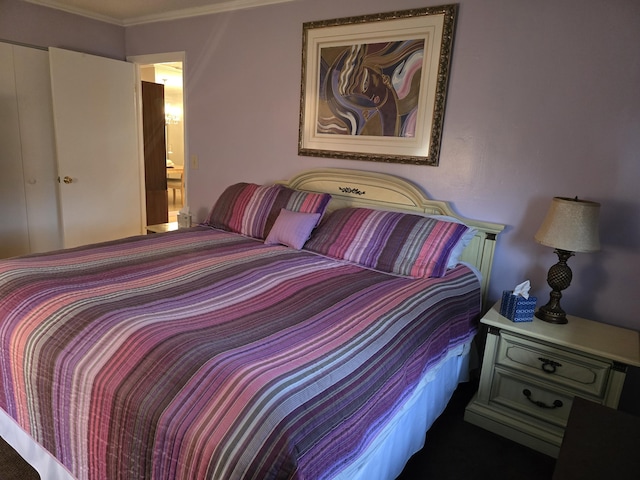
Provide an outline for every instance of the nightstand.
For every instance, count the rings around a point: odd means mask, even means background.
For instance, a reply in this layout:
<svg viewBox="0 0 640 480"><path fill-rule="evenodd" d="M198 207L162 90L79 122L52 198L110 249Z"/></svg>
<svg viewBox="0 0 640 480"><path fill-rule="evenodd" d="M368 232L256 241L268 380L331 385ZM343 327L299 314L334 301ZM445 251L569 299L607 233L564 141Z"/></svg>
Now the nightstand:
<svg viewBox="0 0 640 480"><path fill-rule="evenodd" d="M149 225L146 227L147 233L161 233L171 231L178 230L178 222L168 222L170 223L165 223L153 225Z"/></svg>
<svg viewBox="0 0 640 480"><path fill-rule="evenodd" d="M478 392L465 410L465 420L493 432L551 456L557 457L573 401L576 396L617 409L628 365L640 366L640 332L568 315L568 324L557 325L544 322L534 317L532 322L513 322L499 314L500 303L498 301L481 320L488 328Z"/></svg>

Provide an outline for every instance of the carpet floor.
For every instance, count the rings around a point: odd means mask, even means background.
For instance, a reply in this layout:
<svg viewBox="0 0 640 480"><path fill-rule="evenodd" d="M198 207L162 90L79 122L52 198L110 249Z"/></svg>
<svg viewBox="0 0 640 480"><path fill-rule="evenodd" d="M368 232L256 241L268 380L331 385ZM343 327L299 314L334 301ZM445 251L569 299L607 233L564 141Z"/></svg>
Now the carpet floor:
<svg viewBox="0 0 640 480"><path fill-rule="evenodd" d="M40 478L39 474L8 444L0 436L0 480L39 480Z"/></svg>
<svg viewBox="0 0 640 480"><path fill-rule="evenodd" d="M445 410L426 434L425 447L413 456L397 480L485 480L544 480L551 479L555 465L555 459L497 435L464 421L464 409L477 389L477 383L470 382L459 386Z"/></svg>

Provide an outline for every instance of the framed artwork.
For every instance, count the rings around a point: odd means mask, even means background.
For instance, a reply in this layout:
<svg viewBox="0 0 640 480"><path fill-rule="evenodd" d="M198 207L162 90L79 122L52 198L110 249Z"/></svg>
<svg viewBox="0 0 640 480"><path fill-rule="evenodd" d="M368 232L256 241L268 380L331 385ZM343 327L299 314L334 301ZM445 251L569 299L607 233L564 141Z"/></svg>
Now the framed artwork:
<svg viewBox="0 0 640 480"><path fill-rule="evenodd" d="M303 23L301 101L298 155L438 166L457 8L457 4L379 14Z"/></svg>

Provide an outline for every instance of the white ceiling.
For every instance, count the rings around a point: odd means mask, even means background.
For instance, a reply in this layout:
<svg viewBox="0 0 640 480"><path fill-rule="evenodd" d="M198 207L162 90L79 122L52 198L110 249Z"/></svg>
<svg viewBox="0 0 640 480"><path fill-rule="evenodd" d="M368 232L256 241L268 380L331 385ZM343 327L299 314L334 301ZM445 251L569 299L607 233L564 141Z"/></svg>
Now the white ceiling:
<svg viewBox="0 0 640 480"><path fill-rule="evenodd" d="M30 3L36 4L80 15L123 26L132 25L221 12L287 2L296 0L24 0Z"/></svg>

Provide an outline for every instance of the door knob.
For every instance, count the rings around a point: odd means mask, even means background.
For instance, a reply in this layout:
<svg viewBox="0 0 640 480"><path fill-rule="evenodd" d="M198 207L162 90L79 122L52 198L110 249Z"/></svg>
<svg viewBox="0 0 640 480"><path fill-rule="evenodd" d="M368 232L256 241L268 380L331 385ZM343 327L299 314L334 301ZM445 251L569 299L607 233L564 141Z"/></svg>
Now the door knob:
<svg viewBox="0 0 640 480"><path fill-rule="evenodd" d="M65 176L63 180L64 183L66 184L70 184L74 181L73 180L71 177L67 176Z"/></svg>

